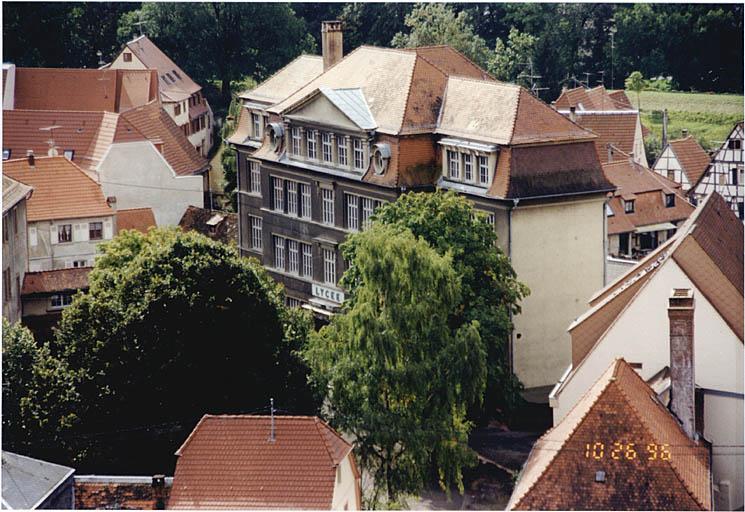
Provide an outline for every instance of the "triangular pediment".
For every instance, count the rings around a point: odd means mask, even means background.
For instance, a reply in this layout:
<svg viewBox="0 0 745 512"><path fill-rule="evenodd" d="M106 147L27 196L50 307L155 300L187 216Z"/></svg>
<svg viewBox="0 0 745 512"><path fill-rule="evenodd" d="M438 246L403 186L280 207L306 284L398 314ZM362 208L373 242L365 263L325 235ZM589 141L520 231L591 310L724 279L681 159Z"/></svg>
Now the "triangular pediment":
<svg viewBox="0 0 745 512"><path fill-rule="evenodd" d="M361 89L329 89L324 87L318 89L302 100L285 110L282 114L291 119L306 122L331 126L350 131L367 131L376 129L377 127Z"/></svg>

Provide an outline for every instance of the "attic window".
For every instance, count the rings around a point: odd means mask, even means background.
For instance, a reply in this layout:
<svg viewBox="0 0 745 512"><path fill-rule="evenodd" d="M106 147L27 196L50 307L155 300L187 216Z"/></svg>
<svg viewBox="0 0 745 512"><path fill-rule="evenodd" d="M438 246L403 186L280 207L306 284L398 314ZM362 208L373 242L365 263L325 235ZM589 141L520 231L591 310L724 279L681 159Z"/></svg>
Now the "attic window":
<svg viewBox="0 0 745 512"><path fill-rule="evenodd" d="M627 213L634 213L635 209L634 210L634 205L635 201L633 200L624 200L624 212Z"/></svg>
<svg viewBox="0 0 745 512"><path fill-rule="evenodd" d="M11 151L11 149L3 149L2 159L5 160L6 160L10 159Z"/></svg>
<svg viewBox="0 0 745 512"><path fill-rule="evenodd" d="M132 54L129 52L124 52L123 55L123 61L126 62L131 62L132 60Z"/></svg>
<svg viewBox="0 0 745 512"><path fill-rule="evenodd" d="M176 81L174 79L173 77L170 73L167 72L166 75L172 83Z"/></svg>
<svg viewBox="0 0 745 512"><path fill-rule="evenodd" d="M74 157L74 150L70 149L66 149L63 153L65 158L69 160L70 161L72 161Z"/></svg>
<svg viewBox="0 0 745 512"><path fill-rule="evenodd" d="M180 80L181 80L181 76L179 74L176 70L173 70L172 72L176 77L177 78Z"/></svg>
<svg viewBox="0 0 745 512"><path fill-rule="evenodd" d="M736 150L741 149L742 141L737 139L733 139L728 141L728 149L731 149Z"/></svg>
<svg viewBox="0 0 745 512"><path fill-rule="evenodd" d="M675 194L665 194L665 204L666 208L670 208L675 206Z"/></svg>

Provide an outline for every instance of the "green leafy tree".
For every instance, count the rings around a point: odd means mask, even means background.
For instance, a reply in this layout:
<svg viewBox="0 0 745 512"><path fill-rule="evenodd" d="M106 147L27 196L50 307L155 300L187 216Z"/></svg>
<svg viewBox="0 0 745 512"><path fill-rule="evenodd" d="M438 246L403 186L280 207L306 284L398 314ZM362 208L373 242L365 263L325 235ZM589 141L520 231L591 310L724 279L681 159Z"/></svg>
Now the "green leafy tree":
<svg viewBox="0 0 745 512"><path fill-rule="evenodd" d="M389 46L392 39L397 33L406 30L405 19L412 9L414 4L406 3L387 3L357 2L344 4L342 11L338 17L344 24L344 48L347 53L363 44L385 47Z"/></svg>
<svg viewBox="0 0 745 512"><path fill-rule="evenodd" d="M286 310L281 289L256 261L239 257L236 249L193 232L184 233L176 229L152 229L146 234L128 230L101 247L102 253L90 275L90 291L78 296L65 311L56 334L55 349L77 374L83 405L79 410L81 420L77 433L82 439L94 433L125 432L121 435L97 437L98 441L80 444L90 450L87 462L90 470L145 471L168 471L173 465L172 454L202 414L248 412L268 405L271 396L280 408L300 413L314 413L317 407L304 381L303 364L295 355L309 329L309 316ZM170 424L163 436L156 430L136 430L145 425L157 425Z"/></svg>
<svg viewBox="0 0 745 512"><path fill-rule="evenodd" d="M457 14L451 7L441 3L433 3L429 4L419 4L405 17L405 25L410 29L408 33L398 32L391 41L392 46L402 48L437 45L448 45L460 51L474 62L483 68L487 68L490 53L484 40L474 32L469 15L464 10Z"/></svg>
<svg viewBox="0 0 745 512"><path fill-rule="evenodd" d="M646 82L643 77L642 73L638 71L634 71L627 77L624 84L626 89L635 92L637 96L638 109L640 110L640 95L646 86Z"/></svg>
<svg viewBox="0 0 745 512"><path fill-rule="evenodd" d="M514 27L510 29L506 44L502 39L497 38L493 57L490 61L488 70L496 79L517 83L520 73L530 69L529 63L533 61L536 43L536 38L530 34L522 33ZM530 85L526 83L522 85Z"/></svg>
<svg viewBox="0 0 745 512"><path fill-rule="evenodd" d="M3 407L2 422L3 448L27 455L45 457L55 460L65 456L66 436L78 418L76 412L81 404L79 395L76 391L74 376L64 361L52 356L48 344L40 345L36 343L30 331L19 323L12 325L3 318L2 329L2 393Z"/></svg>
<svg viewBox="0 0 745 512"><path fill-rule="evenodd" d="M476 213L467 199L452 192L437 191L436 193L411 193L401 196L396 202L385 204L376 211L374 223L388 225L402 231L409 230L427 242L440 255L452 254L453 268L461 279L462 291L459 306L450 313L449 324L455 328L478 321L480 335L487 349L488 378L483 406L471 410L469 416L474 419L503 417L520 402L521 385L509 369L508 358L508 344L512 329L511 316L520 312L519 301L529 293L527 287L519 282L507 256L497 247L495 229ZM349 293L351 302L357 301L356 289L363 283L356 263L357 241L352 236L343 247L345 260L351 263L341 282Z"/></svg>
<svg viewBox="0 0 745 512"><path fill-rule="evenodd" d="M424 240L416 238L411 232L390 226L376 225L366 231L352 236L356 250L352 263L360 283L355 290L355 299L345 312L334 317L330 324L311 337L306 355L315 383L327 390L330 421L338 428L355 436L355 446L363 468L375 478L373 492L367 499L370 506L391 506L405 494L419 491L433 470L444 489L456 484L463 493L462 469L475 462L474 453L466 446L470 424L465 417L467 407L480 401L486 379L485 348L479 335L477 322L468 322L453 330L448 323L449 314L460 306L462 288L450 254L438 255Z"/></svg>

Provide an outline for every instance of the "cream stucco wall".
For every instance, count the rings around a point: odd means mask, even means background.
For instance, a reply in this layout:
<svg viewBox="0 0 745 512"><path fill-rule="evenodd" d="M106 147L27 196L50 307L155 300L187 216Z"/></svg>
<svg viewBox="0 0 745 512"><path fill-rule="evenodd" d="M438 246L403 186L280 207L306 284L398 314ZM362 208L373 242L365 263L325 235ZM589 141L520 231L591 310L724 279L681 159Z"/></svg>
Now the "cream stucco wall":
<svg viewBox="0 0 745 512"><path fill-rule="evenodd" d="M29 222L27 227L28 241L29 271L33 272L67 268L73 267L73 261L86 260L86 266L92 266L96 253L96 245L101 242L112 238L115 231L115 220L113 216L72 219L64 219L53 221L45 221ZM61 243L56 243L58 226L71 223L73 238L71 242ZM90 222L99 222L103 223L102 240L88 240L88 227ZM81 229L76 229L77 225Z"/></svg>
<svg viewBox="0 0 745 512"><path fill-rule="evenodd" d="M10 296L5 295L5 282L2 287L2 315L12 323L21 319L21 304L20 293L28 263L26 199L23 199L12 208L3 214L3 228L2 257L3 279L7 275L10 279Z"/></svg>
<svg viewBox="0 0 745 512"><path fill-rule="evenodd" d="M350 452L337 468L336 481L332 501L331 510L361 510L361 505L358 500L356 477L352 468L352 453Z"/></svg>
<svg viewBox="0 0 745 512"><path fill-rule="evenodd" d="M150 141L141 142L112 144L98 167L99 181L106 197L116 196L118 209L126 209L148 207L152 209L158 226L177 225L186 209L190 205L203 207L203 176L177 176L167 162Z"/></svg>
<svg viewBox="0 0 745 512"><path fill-rule="evenodd" d="M511 225L512 236L510 254L518 279L530 288L531 293L522 303L522 313L514 318L513 353L514 371L526 388L554 385L571 360L571 349L567 326L587 308L587 301L604 283L605 249L605 196L587 199L531 206L518 205L512 212Z"/></svg>
<svg viewBox="0 0 745 512"><path fill-rule="evenodd" d="M123 50L111 64L110 69L130 69L141 70L148 69L137 57L134 53L132 53L126 46ZM132 60L129 62L124 61L123 55L126 51L132 55Z"/></svg>
<svg viewBox="0 0 745 512"><path fill-rule="evenodd" d="M622 357L631 363L642 363L640 374L646 380L669 364L669 324L667 312L669 296L672 288L691 288L694 292L695 305L694 318L694 342L695 378L697 386L726 393L722 396L707 397L705 403L705 437L716 446L742 444L743 434L743 344L712 306L673 260L668 260L616 320L602 339L578 367L566 380L552 405L555 425L559 422L616 358ZM742 482L742 456L737 464L729 459L738 459L714 450L714 481L725 480ZM742 491L739 500L735 507L742 506Z"/></svg>

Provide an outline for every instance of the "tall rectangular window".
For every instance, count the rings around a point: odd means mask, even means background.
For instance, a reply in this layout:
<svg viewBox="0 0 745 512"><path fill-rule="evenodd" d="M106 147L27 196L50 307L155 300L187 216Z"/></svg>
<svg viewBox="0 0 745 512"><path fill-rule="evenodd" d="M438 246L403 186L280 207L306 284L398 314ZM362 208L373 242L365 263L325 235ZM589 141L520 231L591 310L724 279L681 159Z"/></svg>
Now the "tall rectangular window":
<svg viewBox="0 0 745 512"><path fill-rule="evenodd" d="M487 185L489 182L489 174L488 157L484 156L478 156L479 174L479 183L482 185Z"/></svg>
<svg viewBox="0 0 745 512"><path fill-rule="evenodd" d="M321 136L322 138L322 156L324 162L332 162L332 134L327 132L322 132Z"/></svg>
<svg viewBox="0 0 745 512"><path fill-rule="evenodd" d="M286 238L279 236L275 235L273 236L274 244L274 267L280 270L285 270L285 244Z"/></svg>
<svg viewBox="0 0 745 512"><path fill-rule="evenodd" d="M298 183L290 180L286 180L287 196L287 213L291 215L298 215L298 193L297 189Z"/></svg>
<svg viewBox="0 0 745 512"><path fill-rule="evenodd" d="M295 274L299 274L300 267L299 256L299 244L296 240L288 239L288 272Z"/></svg>
<svg viewBox="0 0 745 512"><path fill-rule="evenodd" d="M738 172L737 168L733 168L730 170L731 176L731 184L734 185L738 185Z"/></svg>
<svg viewBox="0 0 745 512"><path fill-rule="evenodd" d="M262 219L259 217L249 216L251 233L250 242L250 248L261 251L263 247Z"/></svg>
<svg viewBox="0 0 745 512"><path fill-rule="evenodd" d="M334 225L335 220L334 217L334 191L326 188L321 188L322 198L322 220L323 224Z"/></svg>
<svg viewBox="0 0 745 512"><path fill-rule="evenodd" d="M89 225L89 240L99 240L103 238L103 222L90 222Z"/></svg>
<svg viewBox="0 0 745 512"><path fill-rule="evenodd" d="M310 159L317 159L316 134L316 130L310 130L310 129L306 131L307 151L307 157Z"/></svg>
<svg viewBox="0 0 745 512"><path fill-rule="evenodd" d="M362 197L362 228L367 229L371 222L370 218L371 218L374 212L375 204L375 200L367 197Z"/></svg>
<svg viewBox="0 0 745 512"><path fill-rule="evenodd" d="M292 144L292 153L295 155L301 155L301 141L302 143L301 133L299 128L292 128L291 132Z"/></svg>
<svg viewBox="0 0 745 512"><path fill-rule="evenodd" d="M343 166L348 166L347 150L347 142L346 137L342 136L337 137L337 155L338 165Z"/></svg>
<svg viewBox="0 0 745 512"><path fill-rule="evenodd" d="M301 201L300 208L300 215L302 218L306 218L310 219L312 215L311 204L311 189L309 184L300 183L300 197Z"/></svg>
<svg viewBox="0 0 745 512"><path fill-rule="evenodd" d="M313 274L313 267L312 246L308 244L301 243L302 257L302 275L306 277L312 278Z"/></svg>
<svg viewBox="0 0 745 512"><path fill-rule="evenodd" d="M261 193L261 177L259 163L254 161L249 161L250 175L250 193L260 195Z"/></svg>
<svg viewBox="0 0 745 512"><path fill-rule="evenodd" d="M58 225L58 239L59 243L64 243L72 241L72 225L70 224Z"/></svg>
<svg viewBox="0 0 745 512"><path fill-rule="evenodd" d="M459 164L459 153L455 151L447 150L448 172L448 177L452 179L460 179Z"/></svg>
<svg viewBox="0 0 745 512"><path fill-rule="evenodd" d="M322 250L324 265L324 283L336 286L336 262L335 251L330 249L323 248Z"/></svg>
<svg viewBox="0 0 745 512"><path fill-rule="evenodd" d="M359 196L351 194L345 194L346 210L346 218L347 228L355 231L359 230Z"/></svg>
<svg viewBox="0 0 745 512"><path fill-rule="evenodd" d="M284 212L284 188L283 179L274 177L272 178L273 188L273 209L276 211Z"/></svg>
<svg viewBox="0 0 745 512"><path fill-rule="evenodd" d="M261 118L258 114L252 113L251 116L252 120L253 132L253 138L260 138L261 134Z"/></svg>
<svg viewBox="0 0 745 512"><path fill-rule="evenodd" d="M354 163L354 168L360 170L364 170L364 156L363 141L360 139L354 139L353 143Z"/></svg>
<svg viewBox="0 0 745 512"><path fill-rule="evenodd" d="M465 181L471 182L473 181L473 177L472 158L471 154L463 154L464 178Z"/></svg>

